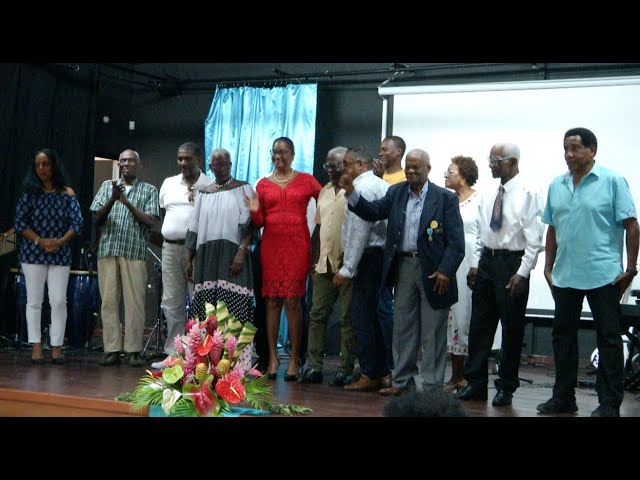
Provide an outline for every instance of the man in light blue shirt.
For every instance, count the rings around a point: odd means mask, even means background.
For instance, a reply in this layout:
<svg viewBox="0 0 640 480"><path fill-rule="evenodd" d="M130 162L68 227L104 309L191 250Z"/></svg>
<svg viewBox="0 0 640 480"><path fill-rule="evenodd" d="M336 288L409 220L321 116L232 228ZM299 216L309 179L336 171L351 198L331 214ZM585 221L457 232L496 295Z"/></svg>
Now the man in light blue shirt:
<svg viewBox="0 0 640 480"><path fill-rule="evenodd" d="M583 301L586 295L592 312L596 329L599 360L596 387L600 406L590 415L595 416L619 416L619 408L623 399L623 349L621 337L621 314L619 300L637 274L637 259L640 233L635 206L625 177L595 163L597 140L592 132L584 128L573 128L566 132L564 138L565 158L569 171L552 182L549 188L547 202L542 221L549 225L546 240L545 277L552 291L555 303L555 313L552 332L556 374L552 398L536 407L540 413L572 413L578 410L575 398L578 363L577 333ZM623 271L622 256L625 232L627 253L627 270Z"/></svg>

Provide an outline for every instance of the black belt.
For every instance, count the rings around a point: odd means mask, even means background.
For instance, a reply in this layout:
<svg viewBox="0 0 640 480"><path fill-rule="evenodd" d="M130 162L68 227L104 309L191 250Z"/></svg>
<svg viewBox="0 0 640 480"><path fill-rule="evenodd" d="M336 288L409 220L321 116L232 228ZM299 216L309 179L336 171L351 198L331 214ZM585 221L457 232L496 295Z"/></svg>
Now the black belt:
<svg viewBox="0 0 640 480"><path fill-rule="evenodd" d="M483 253L488 255L495 256L504 256L508 255L521 256L524 254L524 250L514 251L506 249L493 249L486 247L483 248Z"/></svg>
<svg viewBox="0 0 640 480"><path fill-rule="evenodd" d="M399 252L398 254L401 256L405 257L418 258L418 252Z"/></svg>
<svg viewBox="0 0 640 480"><path fill-rule="evenodd" d="M372 254L379 253L383 252L383 248L379 247L368 247L364 249L364 253L367 254Z"/></svg>
<svg viewBox="0 0 640 480"><path fill-rule="evenodd" d="M185 244L185 240L184 239L180 240L173 240L165 238L165 241L172 244L176 244L183 245Z"/></svg>

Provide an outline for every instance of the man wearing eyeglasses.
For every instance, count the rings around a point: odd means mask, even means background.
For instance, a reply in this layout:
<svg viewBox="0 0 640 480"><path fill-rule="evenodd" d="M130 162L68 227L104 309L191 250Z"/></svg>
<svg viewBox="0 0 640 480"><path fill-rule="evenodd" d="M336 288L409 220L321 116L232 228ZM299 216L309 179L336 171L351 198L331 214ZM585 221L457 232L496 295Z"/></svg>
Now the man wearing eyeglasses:
<svg viewBox="0 0 640 480"><path fill-rule="evenodd" d="M140 156L135 150L127 149L119 155L120 179L103 182L90 207L97 226L101 230L97 255L98 279L101 298L101 316L103 327L103 346L105 354L99 365L108 366L119 364L121 351L126 351L128 364L134 368L145 364L141 356L145 315L145 293L147 274L146 266L147 254L146 236L149 228L154 227L159 218L158 191L155 186L139 180ZM120 312L120 298L124 299L124 321L121 325Z"/></svg>
<svg viewBox="0 0 640 480"><path fill-rule="evenodd" d="M407 180L390 187L382 198L370 197L357 190L348 175L342 175L341 184L345 190L349 209L364 220L373 221L389 219L379 276L381 286L395 286L394 322L392 339L394 367L391 387L381 388L378 394L398 396L414 386L416 390L443 385L447 354L447 322L449 307L459 299L455 274L465 254L463 222L460 214L458 198L454 193L430 182L427 177L431 169L429 156L425 150L414 149L407 154L405 169ZM357 289L354 284L354 304ZM423 354L418 362L419 349Z"/></svg>
<svg viewBox="0 0 640 480"><path fill-rule="evenodd" d="M493 178L500 178L500 183L496 190L482 196L479 203L479 240L471 267L467 275L467 283L472 292L472 314L470 324L468 355L464 367L464 376L468 384L456 394L462 400L488 400L488 360L499 319L502 323L502 358L495 383L498 392L492 402L493 406L511 406L513 394L519 386L518 376L524 333L526 309L529 295L529 277L541 250L544 228L541 218L544 201L541 188L527 183L519 174L520 149L517 145L509 143L498 143L492 147L488 160Z"/></svg>
<svg viewBox="0 0 640 480"><path fill-rule="evenodd" d="M334 286L332 282L334 274L338 272L342 264L342 255L341 232L345 217L345 204L344 191L339 186L339 180L344 170L344 157L347 150L345 147L335 147L328 152L323 166L330 180L320 191L315 219L316 226L312 237L314 257L312 272L312 304L308 332L308 350L306 363L298 379L298 383L321 383L323 379L323 358L326 347L327 323L336 301L340 299L340 365L331 386L343 386L354 381L355 337L351 323L351 307L352 283L350 278L342 286Z"/></svg>

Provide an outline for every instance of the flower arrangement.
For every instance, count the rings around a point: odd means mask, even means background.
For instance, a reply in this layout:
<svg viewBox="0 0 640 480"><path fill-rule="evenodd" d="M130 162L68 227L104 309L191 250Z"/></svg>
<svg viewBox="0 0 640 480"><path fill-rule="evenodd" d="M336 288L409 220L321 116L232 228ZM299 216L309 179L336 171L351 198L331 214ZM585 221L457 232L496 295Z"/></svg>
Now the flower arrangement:
<svg viewBox="0 0 640 480"><path fill-rule="evenodd" d="M169 356L169 366L160 372L147 372L131 395L132 411L140 410L149 405L161 405L165 415L188 416L219 416L230 410L231 406L244 402L249 403L254 409L269 410L272 406L272 397L267 378L251 366L253 339L257 329L252 323L241 324L228 310L224 302L219 301L216 308L208 302L205 307L205 320L191 319L186 324L186 335L177 335L174 341L176 356Z"/></svg>

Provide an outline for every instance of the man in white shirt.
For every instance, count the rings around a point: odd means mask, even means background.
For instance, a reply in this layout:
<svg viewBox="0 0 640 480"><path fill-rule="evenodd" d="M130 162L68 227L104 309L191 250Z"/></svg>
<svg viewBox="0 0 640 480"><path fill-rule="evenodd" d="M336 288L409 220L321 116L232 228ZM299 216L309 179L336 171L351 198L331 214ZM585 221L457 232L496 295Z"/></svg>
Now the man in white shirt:
<svg viewBox="0 0 640 480"><path fill-rule="evenodd" d="M469 384L457 393L457 397L463 400L487 400L488 362L498 321L502 322L502 357L495 385L498 391L492 402L493 406L511 406L513 393L519 386L518 374L524 334L526 310L528 300L530 272L535 266L538 254L542 250L544 228L541 217L544 206L544 198L540 187L530 185L519 174L520 149L516 144L500 143L493 146L488 160L493 177L501 179L496 194L483 195L479 204L479 239L474 260L467 276L467 283L472 292L472 316L470 324L468 356L464 368L464 376Z"/></svg>
<svg viewBox="0 0 640 480"><path fill-rule="evenodd" d="M184 244L187 231L191 221L195 196L200 188L212 184L213 180L201 171L202 161L202 151L198 144L187 142L179 147L177 153L177 163L180 173L165 179L159 193L159 204L163 221L161 232L164 239L162 247L162 273L163 287L162 304L167 323L167 336L164 347L166 355L174 355L174 338L185 333L186 312L185 311L187 295L192 289L184 273L184 263L186 259ZM166 360L152 363L151 368L161 369L167 366Z"/></svg>
<svg viewBox="0 0 640 480"><path fill-rule="evenodd" d="M352 285L351 321L356 337L356 354L360 363L361 375L357 381L344 385L345 390L359 391L378 390L381 386L382 378L390 373L385 356L384 340L377 312L383 268L383 259L387 225L387 220L365 221L352 211L347 209L342 230L343 262L341 267L333 278L333 286L340 287L351 279ZM359 198L363 198L372 202L383 198L390 185L372 172L373 157L361 145L347 150L344 157L344 173L342 178L348 180L350 192L356 191Z"/></svg>

